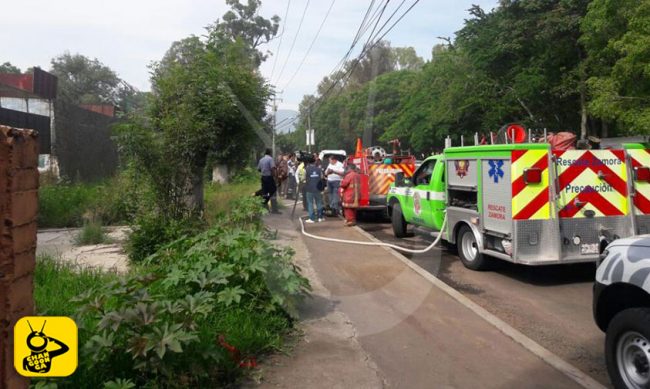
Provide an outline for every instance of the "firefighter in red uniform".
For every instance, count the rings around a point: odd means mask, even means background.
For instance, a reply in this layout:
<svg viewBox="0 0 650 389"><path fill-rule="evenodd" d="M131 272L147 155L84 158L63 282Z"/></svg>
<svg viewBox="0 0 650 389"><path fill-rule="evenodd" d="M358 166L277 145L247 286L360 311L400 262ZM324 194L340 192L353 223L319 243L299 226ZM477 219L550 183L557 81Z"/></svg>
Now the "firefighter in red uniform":
<svg viewBox="0 0 650 389"><path fill-rule="evenodd" d="M340 185L342 196L342 204L344 216L346 220L345 225L348 226L352 226L356 225L356 210L359 206L360 188L360 178L355 164L349 162L347 171Z"/></svg>

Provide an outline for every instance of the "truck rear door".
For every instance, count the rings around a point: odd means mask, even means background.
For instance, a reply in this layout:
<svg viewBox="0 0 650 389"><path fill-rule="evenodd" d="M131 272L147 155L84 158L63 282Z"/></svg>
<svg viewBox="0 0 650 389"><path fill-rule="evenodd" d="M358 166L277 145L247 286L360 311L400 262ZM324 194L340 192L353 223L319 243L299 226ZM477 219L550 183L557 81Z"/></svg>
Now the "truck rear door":
<svg viewBox="0 0 650 389"><path fill-rule="evenodd" d="M596 258L599 253L600 236L612 239L633 235L632 219L629 213L628 194L628 173L624 150L553 150L555 165L556 209L559 219L561 239L560 246L562 259L573 260L582 260L592 257Z"/></svg>
<svg viewBox="0 0 650 389"><path fill-rule="evenodd" d="M650 173L650 149L642 148L636 148L634 149L628 149L629 160L631 164L631 177L633 181L632 186L632 208L636 221L636 234L646 234L650 233L650 180L647 178Z"/></svg>

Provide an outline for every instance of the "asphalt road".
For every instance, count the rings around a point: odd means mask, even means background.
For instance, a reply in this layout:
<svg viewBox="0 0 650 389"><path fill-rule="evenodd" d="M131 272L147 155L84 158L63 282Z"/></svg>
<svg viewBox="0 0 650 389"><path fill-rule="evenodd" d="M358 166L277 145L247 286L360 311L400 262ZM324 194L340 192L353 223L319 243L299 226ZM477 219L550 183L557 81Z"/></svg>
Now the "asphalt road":
<svg viewBox="0 0 650 389"><path fill-rule="evenodd" d="M605 385L611 385L607 376L604 358L604 335L595 325L591 313L592 289L596 266L591 264L533 267L512 264L496 260L491 270L482 272L472 271L464 267L454 252L446 249L435 249L425 254L405 255L420 266L515 328ZM396 239L393 235L390 223L366 217L359 226L380 240L412 248L423 248L433 240L420 231L405 239Z"/></svg>

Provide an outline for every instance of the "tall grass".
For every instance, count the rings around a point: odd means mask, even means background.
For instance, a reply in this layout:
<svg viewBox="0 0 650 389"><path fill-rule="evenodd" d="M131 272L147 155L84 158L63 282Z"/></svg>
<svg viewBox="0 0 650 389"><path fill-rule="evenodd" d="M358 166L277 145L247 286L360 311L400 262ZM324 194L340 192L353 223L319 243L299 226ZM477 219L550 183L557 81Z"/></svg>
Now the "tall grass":
<svg viewBox="0 0 650 389"><path fill-rule="evenodd" d="M103 286L119 277L114 273L105 272L57 260L50 256L38 256L34 274L34 298L36 306L36 312L40 315L63 316L71 316L75 311L75 306L69 303L71 299L92 288Z"/></svg>
<svg viewBox="0 0 650 389"><path fill-rule="evenodd" d="M153 206L152 194L149 187L134 171L127 169L108 179L94 183L53 183L43 179L39 191L39 212L38 223L40 228L82 227L87 221L100 220L106 225L126 224L132 221L141 210Z"/></svg>
<svg viewBox="0 0 650 389"><path fill-rule="evenodd" d="M243 181L227 184L210 184L206 185L204 196L205 208L205 217L208 223L212 223L217 217L226 213L231 209L233 201L242 197L252 196L260 187L259 180L252 178Z"/></svg>
<svg viewBox="0 0 650 389"><path fill-rule="evenodd" d="M98 204L100 200L102 186L99 184L57 184L41 186L39 190L39 210L38 221L39 227L51 228L68 227L77 227L83 224L84 215Z"/></svg>

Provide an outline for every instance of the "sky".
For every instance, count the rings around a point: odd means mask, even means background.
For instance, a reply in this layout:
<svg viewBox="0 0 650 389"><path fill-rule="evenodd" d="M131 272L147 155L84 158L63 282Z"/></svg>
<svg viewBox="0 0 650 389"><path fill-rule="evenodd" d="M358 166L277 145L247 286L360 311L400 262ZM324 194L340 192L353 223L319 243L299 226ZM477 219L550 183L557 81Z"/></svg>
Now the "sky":
<svg viewBox="0 0 650 389"><path fill-rule="evenodd" d="M150 89L148 64L161 58L172 43L190 35L203 35L205 27L218 19L228 8L224 0L122 0L100 1L76 0L28 0L14 1L4 0L0 11L0 63L8 61L24 70L34 65L49 70L51 58L65 52L78 53L97 59L117 72L120 77L140 90L146 91ZM278 54L270 57L261 67L261 72L277 89L283 91L278 108L296 110L304 94L315 94L318 82L332 71L348 49L370 2L358 0L335 0L330 13L308 56L307 51L333 0L291 0L286 20L287 0L263 0L260 15L269 18L275 14L284 20L280 21L281 43L278 37L262 49ZM478 4L488 11L496 6L499 0L421 0L386 37L393 47L412 46L422 58L429 59L432 46L441 42L437 37L452 37L462 26L472 4ZM402 1L392 0L385 11L384 21ZM406 0L398 15L402 13L414 0ZM308 2L303 23L298 29L303 12ZM352 54L357 55L367 35ZM297 70L304 57L304 66Z"/></svg>

